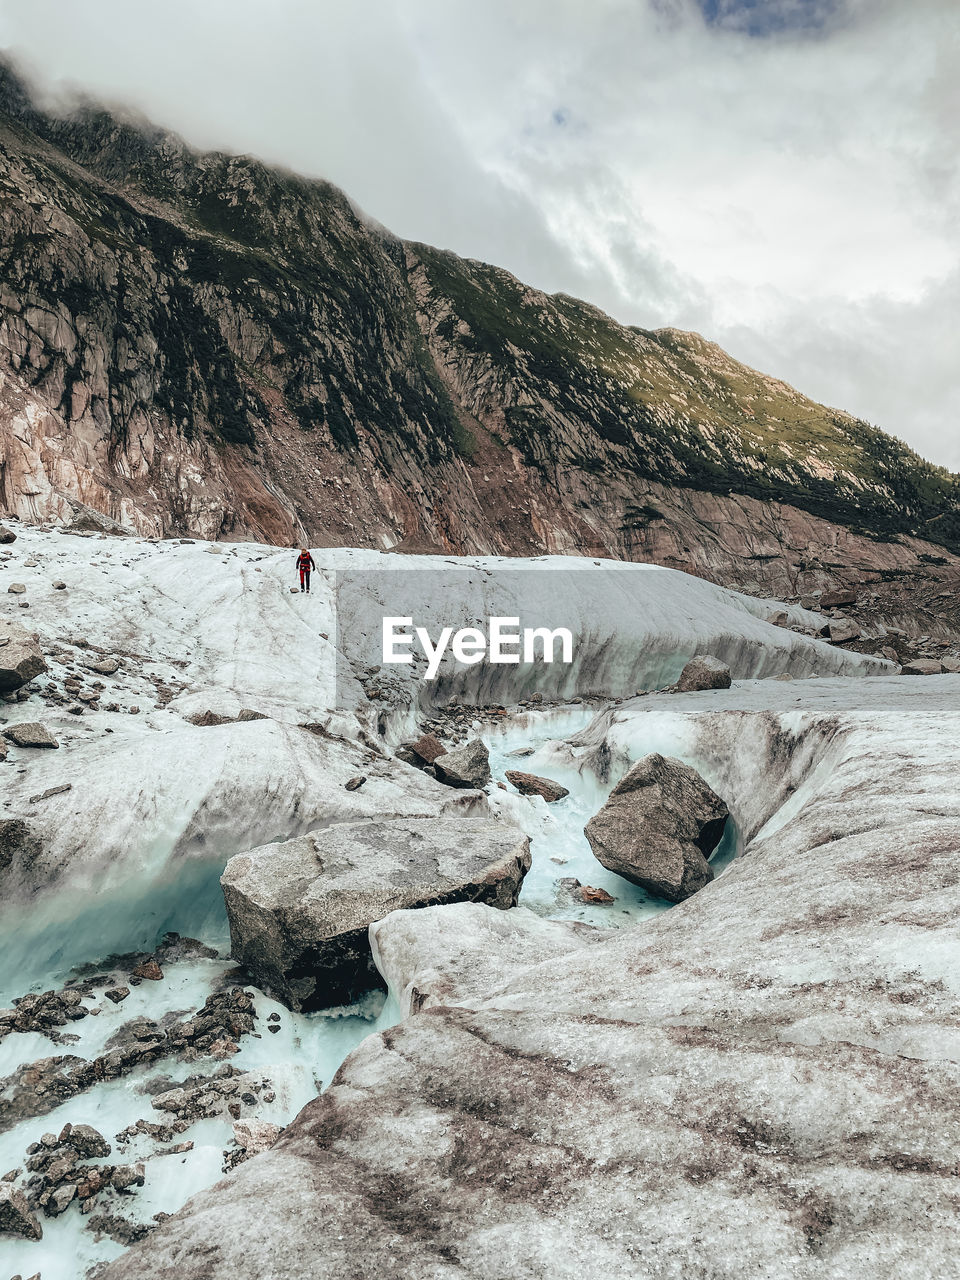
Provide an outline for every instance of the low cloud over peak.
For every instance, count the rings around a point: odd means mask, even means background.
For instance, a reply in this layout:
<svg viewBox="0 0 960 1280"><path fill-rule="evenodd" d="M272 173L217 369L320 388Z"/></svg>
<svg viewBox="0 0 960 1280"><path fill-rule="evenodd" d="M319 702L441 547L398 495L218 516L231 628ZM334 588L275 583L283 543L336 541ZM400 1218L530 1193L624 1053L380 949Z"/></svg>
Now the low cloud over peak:
<svg viewBox="0 0 960 1280"><path fill-rule="evenodd" d="M953 327L960 295L960 171L955 144L960 57L960 14L950 0L696 0L486 0L358 0L355 4L172 0L160 11L101 0L95 11L50 0L0 0L0 41L48 87L69 81L108 100L126 102L200 146L246 151L338 183L367 211L397 233L498 263L540 287L580 295L629 323L694 329L811 395L872 420L934 460L960 469L960 406Z"/></svg>

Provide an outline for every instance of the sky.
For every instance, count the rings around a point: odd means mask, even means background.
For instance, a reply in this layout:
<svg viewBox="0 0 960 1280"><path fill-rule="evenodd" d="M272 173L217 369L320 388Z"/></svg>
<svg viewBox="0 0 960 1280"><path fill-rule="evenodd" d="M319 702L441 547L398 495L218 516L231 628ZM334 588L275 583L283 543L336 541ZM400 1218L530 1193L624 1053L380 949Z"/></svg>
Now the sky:
<svg viewBox="0 0 960 1280"><path fill-rule="evenodd" d="M697 330L746 362L898 436L929 459L960 471L960 145L960 4L951 0L338 0L76 0L0 0L0 43L44 92L62 95L72 87L145 114L200 147L244 152L337 183L369 214L398 234L502 265L533 285L586 298L625 323Z"/></svg>

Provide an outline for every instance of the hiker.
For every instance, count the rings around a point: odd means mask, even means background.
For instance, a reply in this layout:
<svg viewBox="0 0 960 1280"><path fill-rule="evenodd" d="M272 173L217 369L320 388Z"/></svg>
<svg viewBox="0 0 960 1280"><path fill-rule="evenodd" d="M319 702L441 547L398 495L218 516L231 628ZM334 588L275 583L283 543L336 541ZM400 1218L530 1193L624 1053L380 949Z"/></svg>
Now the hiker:
<svg viewBox="0 0 960 1280"><path fill-rule="evenodd" d="M297 568L299 572L300 582L300 591L310 593L310 578L311 570L315 570L316 566L309 551L305 548L301 548L297 561Z"/></svg>

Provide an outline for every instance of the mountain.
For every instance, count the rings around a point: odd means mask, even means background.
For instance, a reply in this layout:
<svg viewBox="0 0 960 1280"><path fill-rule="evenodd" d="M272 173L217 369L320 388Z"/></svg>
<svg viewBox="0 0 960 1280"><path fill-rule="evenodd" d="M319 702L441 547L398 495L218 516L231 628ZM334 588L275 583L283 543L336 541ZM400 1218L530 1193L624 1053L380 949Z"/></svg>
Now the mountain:
<svg viewBox="0 0 960 1280"><path fill-rule="evenodd" d="M960 579L960 478L927 463L891 436L744 366L695 333L622 326L586 302L529 288L504 270L396 237L369 220L335 186L266 167L254 158L196 153L169 132L86 105L63 117L40 110L10 67L0 69L0 434L2 503L8 512L32 519L59 519L79 501L145 533L504 554L554 552L655 561L750 590L795 594L838 582L917 583L923 591Z"/></svg>

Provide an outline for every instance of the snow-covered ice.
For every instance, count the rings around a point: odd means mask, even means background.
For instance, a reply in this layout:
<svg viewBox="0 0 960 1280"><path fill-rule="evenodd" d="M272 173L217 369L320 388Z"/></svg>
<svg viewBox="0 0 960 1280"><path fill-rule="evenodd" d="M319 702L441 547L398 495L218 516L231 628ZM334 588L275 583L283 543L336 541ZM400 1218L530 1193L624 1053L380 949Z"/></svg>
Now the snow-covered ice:
<svg viewBox="0 0 960 1280"><path fill-rule="evenodd" d="M585 695L614 699L669 683L697 651L728 661L738 684L724 694L670 695L611 706L596 722L585 705L510 716L501 730L485 727L496 779L518 764L568 785L571 794L556 806L492 786L488 805L532 836L534 862L520 901L540 918L601 925L655 924L666 908L596 864L581 831L631 757L666 748L697 766L730 803L745 840L755 833L828 758L833 734L805 709L836 681L738 683L761 675L882 676L885 666L767 622L781 608L657 567L551 558L528 562L388 556L366 551L319 551L311 596L291 593L295 552L268 547L77 536L18 525L18 541L0 554L0 599L9 614L38 632L50 669L31 686L28 700L3 705L6 724L40 719L61 743L57 751L8 750L1 817L25 822L30 842L0 870L0 984L5 998L61 985L73 966L130 950L150 951L168 929L199 938L225 955L229 944L218 877L230 855L331 824L375 816L438 815L459 803L454 792L394 759L390 747L415 727L419 711L449 698L511 705L535 692L558 702ZM370 621L381 607L385 574L416 618L432 628L500 614L556 626L558 601L579 642L572 666L449 671L428 687L417 667L390 670L383 695L368 697ZM257 1034L242 1037L233 1065L268 1077L276 1099L257 1111L261 1118L285 1125L330 1080L341 1062L370 1032L396 1022L401 1011L391 1000L301 1017L256 992ZM200 1007L228 969L228 960L192 958L165 967L163 982L138 985L121 1005L88 996L100 1013L59 1029L78 1038L65 1043L35 1032L10 1034L0 1044L0 1074L58 1052L93 1058L131 1017L178 1018ZM149 1076L208 1071L214 1064L161 1062L96 1086L0 1136L3 1169L21 1164L26 1143L68 1121L91 1123L109 1137L151 1111L140 1088ZM217 1178L232 1126L221 1116L191 1126L192 1152L149 1159L147 1184L132 1200L138 1222L171 1211ZM12 1245L10 1271L73 1280L77 1268L120 1252L106 1237L96 1244L74 1208L56 1220L44 1220L44 1242ZM751 795L752 743L772 732L747 719L717 748L701 725L764 698L778 707L775 738L793 759L759 796ZM558 886L565 876L610 891L617 901L609 907L587 906ZM188 719L208 711L233 719L245 709L265 718L199 726ZM10 580L25 581L27 610L3 590ZM116 673L94 673L88 662L117 658ZM716 857L722 867L736 851L735 831ZM845 681L881 692L890 680ZM277 1034L264 1030L271 1012L281 1015ZM74 716L79 691L96 698ZM358 791L343 785L361 773L368 779ZM533 746L536 753L519 761L508 753Z"/></svg>

